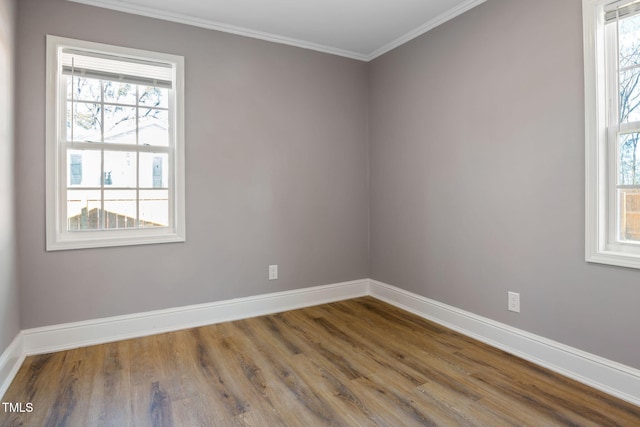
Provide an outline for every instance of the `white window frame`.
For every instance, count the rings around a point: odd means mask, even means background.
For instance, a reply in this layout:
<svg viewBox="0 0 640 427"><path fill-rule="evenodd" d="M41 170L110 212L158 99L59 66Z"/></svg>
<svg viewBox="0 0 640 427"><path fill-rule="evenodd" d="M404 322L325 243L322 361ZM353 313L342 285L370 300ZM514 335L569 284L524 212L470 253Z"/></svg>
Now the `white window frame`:
<svg viewBox="0 0 640 427"><path fill-rule="evenodd" d="M618 125L618 77L617 66L611 65L617 62L617 48L615 37L605 37L605 6L617 3L613 0L583 0L583 29L585 96L585 200L586 215L585 220L585 258L587 262L599 263L640 269L640 243L624 242L618 239L618 226L619 216L617 203L618 145L618 132L635 130L637 123ZM607 58L612 52L616 53L616 58ZM610 46L606 45L608 39Z"/></svg>
<svg viewBox="0 0 640 427"><path fill-rule="evenodd" d="M186 238L185 216L184 95L184 57L175 55L109 45L48 35L47 40L46 65L46 245L47 251L178 242L184 242ZM170 65L173 71L173 87L170 91L170 121L169 174L169 227L96 230L68 231L66 223L67 155L68 144L63 138L66 126L66 89L61 86L61 76L60 52L66 48L138 60L155 61Z"/></svg>

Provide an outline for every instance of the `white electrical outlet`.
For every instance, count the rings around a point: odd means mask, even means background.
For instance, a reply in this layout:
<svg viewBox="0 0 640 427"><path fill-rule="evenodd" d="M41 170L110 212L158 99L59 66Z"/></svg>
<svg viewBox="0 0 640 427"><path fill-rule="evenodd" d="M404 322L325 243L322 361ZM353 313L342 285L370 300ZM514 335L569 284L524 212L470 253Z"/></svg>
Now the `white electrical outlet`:
<svg viewBox="0 0 640 427"><path fill-rule="evenodd" d="M508 292L508 310L511 311L520 313L520 294L518 293L512 292Z"/></svg>
<svg viewBox="0 0 640 427"><path fill-rule="evenodd" d="M278 279L278 265L269 265L268 270L268 276L269 280L274 280Z"/></svg>

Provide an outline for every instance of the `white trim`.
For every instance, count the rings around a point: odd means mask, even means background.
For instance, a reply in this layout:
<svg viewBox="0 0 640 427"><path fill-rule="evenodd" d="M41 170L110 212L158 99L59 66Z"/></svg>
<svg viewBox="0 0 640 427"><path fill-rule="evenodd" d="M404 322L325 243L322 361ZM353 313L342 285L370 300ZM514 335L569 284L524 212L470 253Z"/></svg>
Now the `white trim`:
<svg viewBox="0 0 640 427"><path fill-rule="evenodd" d="M633 268L640 268L640 248L636 245L631 245L617 242L617 229L616 166L617 155L615 149L617 143L606 142L613 137L617 138L616 128L607 130L607 122L615 122L617 127L617 95L612 100L608 99L616 90L617 80L611 79L607 82L607 73L617 74L617 69L606 70L607 56L607 49L605 45L604 8L611 0L582 0L583 20L585 119L585 261L592 263L598 263ZM607 112L607 104L613 106Z"/></svg>
<svg viewBox="0 0 640 427"><path fill-rule="evenodd" d="M47 34L46 61L46 245L46 251L164 243L184 242L186 238L185 199L185 159L184 98L184 56L143 50L54 36ZM173 116L168 122L173 131L171 137L172 143L167 147L161 147L156 151L167 153L169 158L169 227L129 229L70 232L66 230L66 186L64 182L66 178L66 151L70 147L61 141L63 137L64 120L66 108L66 89L62 86L59 77L60 63L59 53L64 47L99 54L107 53L114 56L120 56L128 61L155 61L173 69L173 88L170 92L169 110ZM127 150L139 152L143 151L147 152L152 149L130 144ZM112 149L123 150L126 145L116 144ZM109 149L107 145L99 144L102 150Z"/></svg>
<svg viewBox="0 0 640 427"><path fill-rule="evenodd" d="M352 281L227 300L132 314L49 326L24 330L19 333L11 344L0 356L0 400L16 375L26 356L46 353L105 343L229 321L243 319L332 302L360 297L368 295L369 279Z"/></svg>
<svg viewBox="0 0 640 427"><path fill-rule="evenodd" d="M11 343L0 356L0 399L1 401L4 395L23 362L25 358L23 350L22 332L19 332Z"/></svg>
<svg viewBox="0 0 640 427"><path fill-rule="evenodd" d="M360 280L280 292L208 303L92 320L28 329L23 331L24 354L31 355L63 350L168 332L177 330L254 317L368 295L368 279Z"/></svg>
<svg viewBox="0 0 640 427"><path fill-rule="evenodd" d="M370 61L406 43L420 36L442 24L485 2L487 0L469 0L454 7L413 30L385 45L379 48L367 55L367 61Z"/></svg>
<svg viewBox="0 0 640 427"><path fill-rule="evenodd" d="M370 295L376 298L413 313L451 329L517 356L640 407L640 371L630 367L510 326L430 299L381 282L370 280Z"/></svg>
<svg viewBox="0 0 640 427"><path fill-rule="evenodd" d="M557 342L430 299L375 280L364 279L334 284L195 305L37 328L22 331L0 357L0 399L6 390L23 362L25 356L45 353L151 335L166 332L269 314L369 295L529 361L633 404L640 406L640 370L615 362Z"/></svg>
<svg viewBox="0 0 640 427"><path fill-rule="evenodd" d="M224 23L166 11L150 7L129 4L116 0L67 0L74 2L152 18L188 25L247 37L321 52L363 61L367 61L371 59L365 54L314 43L303 40L278 35Z"/></svg>
<svg viewBox="0 0 640 427"><path fill-rule="evenodd" d="M599 145L603 137L605 112L603 108L604 82L598 80L604 78L603 56L604 54L603 41L597 30L597 18L602 8L601 1L583 0L582 8L583 14L584 81L585 99L585 261L590 262L598 262L598 255L603 247L603 241L606 241L606 232L603 221L606 213L602 208L601 197L604 189L600 189L605 177L602 173L602 167L606 168L605 160L602 155L603 151Z"/></svg>
<svg viewBox="0 0 640 427"><path fill-rule="evenodd" d="M469 0L450 9L413 30L385 45L367 54L310 42L303 40L255 30L247 28L181 14L165 11L155 8L129 4L118 0L67 0L73 2L164 20L233 34L297 47L368 62L446 22L467 11L485 2L487 0Z"/></svg>

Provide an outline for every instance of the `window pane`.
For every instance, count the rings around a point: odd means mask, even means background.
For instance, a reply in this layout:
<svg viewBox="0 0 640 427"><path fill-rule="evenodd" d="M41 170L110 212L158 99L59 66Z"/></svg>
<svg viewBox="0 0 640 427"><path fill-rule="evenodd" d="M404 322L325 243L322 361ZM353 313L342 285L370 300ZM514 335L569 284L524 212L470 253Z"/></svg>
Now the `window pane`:
<svg viewBox="0 0 640 427"><path fill-rule="evenodd" d="M168 190L140 190L140 227L148 227L169 226L169 213Z"/></svg>
<svg viewBox="0 0 640 427"><path fill-rule="evenodd" d="M100 229L100 209L101 203L99 190L70 190L67 191L67 227L69 231L80 230L91 230Z"/></svg>
<svg viewBox="0 0 640 427"><path fill-rule="evenodd" d="M67 99L71 100L73 96L73 101L89 101L100 102L100 97L101 85L99 80L74 76L73 80L70 76L67 79Z"/></svg>
<svg viewBox="0 0 640 427"><path fill-rule="evenodd" d="M67 186L72 187L100 187L101 152L96 150L68 150L67 155Z"/></svg>
<svg viewBox="0 0 640 427"><path fill-rule="evenodd" d="M635 68L620 73L620 119L621 123L640 121L640 69Z"/></svg>
<svg viewBox="0 0 640 427"><path fill-rule="evenodd" d="M168 154L164 153L140 153L140 188L168 188Z"/></svg>
<svg viewBox="0 0 640 427"><path fill-rule="evenodd" d="M100 104L77 102L72 103L68 101L67 106L67 136L68 140L78 141L83 142L87 141L96 142L101 142L101 109ZM73 135L71 132L73 129Z"/></svg>
<svg viewBox="0 0 640 427"><path fill-rule="evenodd" d="M136 152L104 151L104 183L105 187L125 187L132 188L136 187Z"/></svg>
<svg viewBox="0 0 640 427"><path fill-rule="evenodd" d="M136 227L136 190L105 190L104 194L105 226L106 229L116 229Z"/></svg>
<svg viewBox="0 0 640 427"><path fill-rule="evenodd" d="M640 190L635 189L629 190L625 189L623 190L618 190L620 213L620 239L630 241L640 241Z"/></svg>
<svg viewBox="0 0 640 427"><path fill-rule="evenodd" d="M168 111L162 110L143 108L139 108L139 144L143 145L160 146L169 146L169 140Z"/></svg>
<svg viewBox="0 0 640 427"><path fill-rule="evenodd" d="M639 161L640 161L638 149L638 143L640 139L640 133L635 132L633 133L621 134L619 138L619 185L635 185L640 184L640 168Z"/></svg>
<svg viewBox="0 0 640 427"><path fill-rule="evenodd" d="M636 15L623 19L619 22L619 40L620 62L620 67L622 68L635 65L640 64L640 15Z"/></svg>
<svg viewBox="0 0 640 427"><path fill-rule="evenodd" d="M143 106L159 108L168 108L168 99L169 93L168 89L164 88L153 87L147 86L138 86L140 93L139 104Z"/></svg>
<svg viewBox="0 0 640 427"><path fill-rule="evenodd" d="M108 80L103 82L104 88L104 102L113 103L135 105L136 101L136 85Z"/></svg>
<svg viewBox="0 0 640 427"><path fill-rule="evenodd" d="M110 106L105 106L105 142L128 144L136 144L136 107Z"/></svg>

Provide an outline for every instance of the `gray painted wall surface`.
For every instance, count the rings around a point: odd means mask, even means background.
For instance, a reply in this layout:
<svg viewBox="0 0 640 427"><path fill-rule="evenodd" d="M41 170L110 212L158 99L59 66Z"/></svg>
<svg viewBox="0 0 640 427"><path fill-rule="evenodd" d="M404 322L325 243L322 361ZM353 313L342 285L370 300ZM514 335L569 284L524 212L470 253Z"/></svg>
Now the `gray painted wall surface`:
<svg viewBox="0 0 640 427"><path fill-rule="evenodd" d="M640 271L585 263L584 256L584 110L581 0L490 1L372 62L370 71L371 277L439 301L626 364L640 369L640 341L638 337L640 289ZM507 311L507 290L521 292L521 314Z"/></svg>
<svg viewBox="0 0 640 427"><path fill-rule="evenodd" d="M640 318L640 271L584 263L584 140L581 13L580 0L552 1L492 0L367 65L319 53L85 6L60 0L21 0L18 5L17 162L18 225L22 328L26 328L338 282L367 276L640 369L640 341L635 339ZM185 55L187 77L187 243L46 253L44 249L44 75L45 33ZM0 341L5 346L17 331L16 310L4 307L0 314L9 320ZM506 311L507 290L521 292L523 312L516 314ZM15 302L15 277L3 276L0 288ZM279 263L281 280L265 281L267 264ZM11 227L2 227L2 238L13 243ZM11 152L10 139L1 150Z"/></svg>
<svg viewBox="0 0 640 427"><path fill-rule="evenodd" d="M368 275L367 112L367 65L360 62L292 47L91 7L61 0L20 0L18 5L17 170L19 257L22 327L27 328L307 287L363 278ZM48 34L185 55L186 85L187 243L45 253L44 202L45 108L45 38ZM280 280L267 282L267 265L279 264Z"/></svg>
<svg viewBox="0 0 640 427"><path fill-rule="evenodd" d="M20 330L19 307L19 293L16 272L15 202L14 191L14 116L13 112L14 92L14 66L15 0L0 0L0 355L7 348Z"/></svg>

